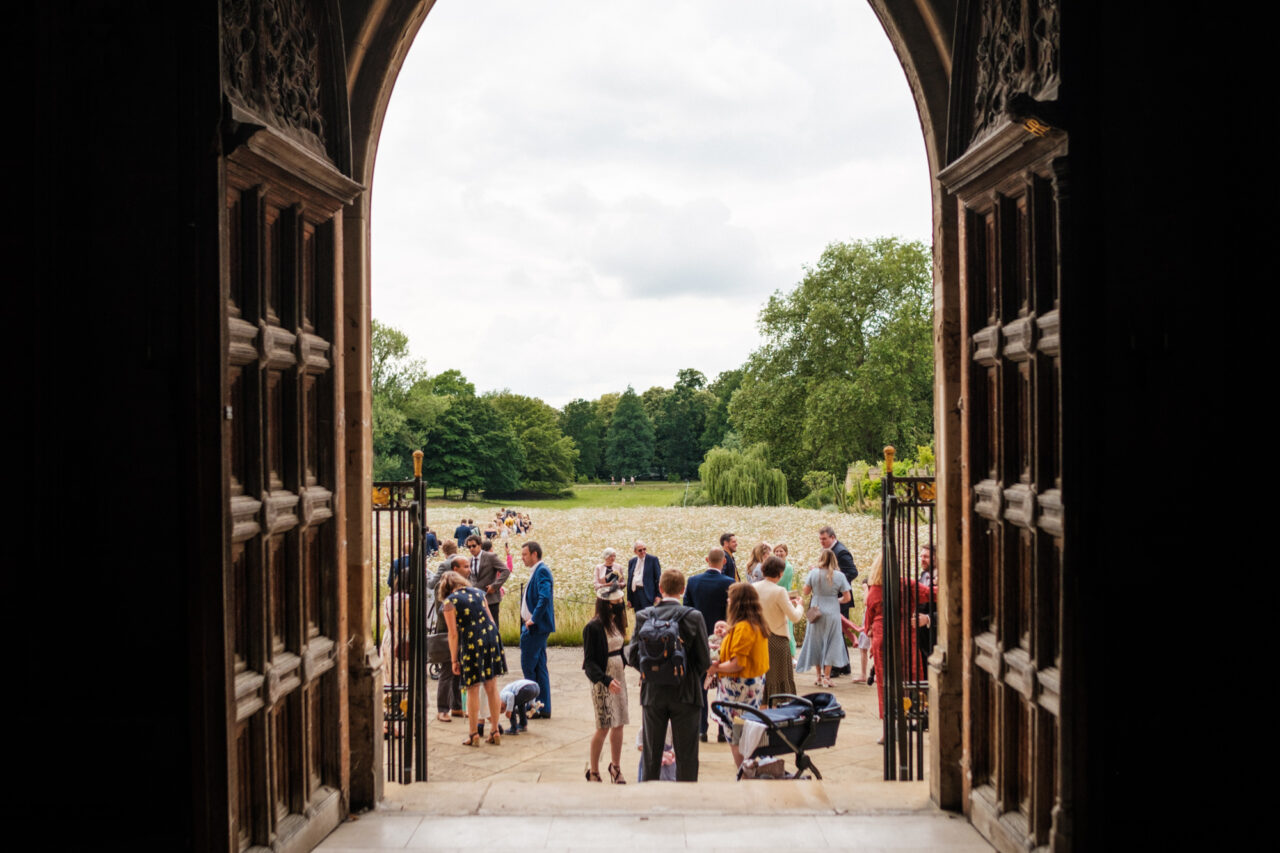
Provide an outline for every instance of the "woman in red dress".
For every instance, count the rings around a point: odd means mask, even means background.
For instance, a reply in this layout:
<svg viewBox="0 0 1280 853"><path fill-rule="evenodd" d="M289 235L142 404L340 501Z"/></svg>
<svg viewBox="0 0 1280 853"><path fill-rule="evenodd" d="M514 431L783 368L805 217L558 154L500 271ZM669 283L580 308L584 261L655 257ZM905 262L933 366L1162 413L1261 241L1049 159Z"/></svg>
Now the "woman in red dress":
<svg viewBox="0 0 1280 853"><path fill-rule="evenodd" d="M885 677L884 654L884 610L883 575L882 554L878 553L870 569L864 615L864 630L871 635L871 649L875 664L875 678L879 703L879 717L884 718ZM919 654L914 647L915 629L910 619L902 620L898 646L900 657L905 658L908 664L904 671L904 680L913 681L923 680ZM932 589L924 584L902 579L901 584L903 598L910 597L912 585L916 591L910 609L913 614L918 603L926 603L932 600ZM882 734L877 743L883 743Z"/></svg>

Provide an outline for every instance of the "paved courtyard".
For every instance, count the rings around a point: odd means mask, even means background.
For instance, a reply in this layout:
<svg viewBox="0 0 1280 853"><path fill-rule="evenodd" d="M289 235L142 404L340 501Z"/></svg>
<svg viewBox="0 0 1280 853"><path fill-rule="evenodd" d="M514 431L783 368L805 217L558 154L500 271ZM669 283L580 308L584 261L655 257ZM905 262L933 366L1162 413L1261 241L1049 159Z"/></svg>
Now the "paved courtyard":
<svg viewBox="0 0 1280 853"><path fill-rule="evenodd" d="M803 847L836 850L927 850L988 851L992 850L963 817L938 811L929 800L927 782L891 783L882 781L881 748L874 743L880 731L874 689L839 678L834 692L847 712L836 746L811 753L825 780L737 782L728 746L713 742L701 745L698 784L635 784L635 737L640 722L637 673L627 669L632 724L626 727L623 766L629 785L591 784L582 778L592 723L588 682L581 670L581 649L551 648L549 654L553 696L553 718L531 721L528 734L504 738L500 746L463 747L467 726L463 719L429 725L429 782L406 785L388 784L384 801L376 811L352 817L319 846L326 853L370 853L383 850L437 851L530 848L541 850L697 849L705 851ZM798 676L800 693L815 690L811 673ZM511 650L508 663L518 675L518 654Z"/></svg>
<svg viewBox="0 0 1280 853"><path fill-rule="evenodd" d="M500 746L484 744L477 748L460 745L468 731L464 717L445 724L431 716L428 731L428 768L430 781L584 782L589 738L594 728L589 682L581 668L581 648L549 648L548 652L553 701L552 719L530 721L528 734L504 738ZM813 751L811 757L827 782L866 782L882 780L882 748L875 743L880 733L875 687L852 683L848 677L836 679L834 692L846 713L835 747ZM631 724L624 729L623 767L626 778L634 784L639 755L635 745L641 722L638 672L628 667L626 673ZM713 735L700 749L700 781L734 781L736 772L728 745L716 743ZM816 691L813 672L797 674L797 689L801 694ZM508 649L508 666L514 671L499 683L519 677L519 650ZM607 743L601 767L602 777L609 761ZM860 666L854 661L855 677Z"/></svg>

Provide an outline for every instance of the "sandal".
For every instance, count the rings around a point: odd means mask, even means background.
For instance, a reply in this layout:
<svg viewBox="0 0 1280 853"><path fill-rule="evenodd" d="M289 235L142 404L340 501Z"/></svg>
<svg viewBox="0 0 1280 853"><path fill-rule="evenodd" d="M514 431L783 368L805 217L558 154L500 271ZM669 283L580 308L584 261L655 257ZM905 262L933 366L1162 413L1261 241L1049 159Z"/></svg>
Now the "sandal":
<svg viewBox="0 0 1280 853"><path fill-rule="evenodd" d="M494 745L500 745L501 739L501 731L494 731L485 739L487 743Z"/></svg>
<svg viewBox="0 0 1280 853"><path fill-rule="evenodd" d="M626 780L622 776L621 768L611 762L608 766L608 772L611 778L611 782L615 784L626 784Z"/></svg>
<svg viewBox="0 0 1280 853"><path fill-rule="evenodd" d="M436 715L438 721L444 723L448 723L452 721L452 716L448 713L440 713Z"/></svg>
<svg viewBox="0 0 1280 853"><path fill-rule="evenodd" d="M472 731L468 739L462 742L462 745L474 747L478 746L481 736L478 731Z"/></svg>
<svg viewBox="0 0 1280 853"><path fill-rule="evenodd" d="M587 766L585 773L585 779L589 782L602 782L602 779L597 771L593 771Z"/></svg>

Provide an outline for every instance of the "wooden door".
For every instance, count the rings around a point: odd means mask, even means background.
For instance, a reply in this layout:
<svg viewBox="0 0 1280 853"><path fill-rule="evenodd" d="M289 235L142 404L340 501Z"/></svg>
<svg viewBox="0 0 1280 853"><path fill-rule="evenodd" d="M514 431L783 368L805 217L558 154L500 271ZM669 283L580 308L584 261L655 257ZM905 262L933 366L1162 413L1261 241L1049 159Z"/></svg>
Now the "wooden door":
<svg viewBox="0 0 1280 853"><path fill-rule="evenodd" d="M224 335L224 444L229 542L224 581L230 691L227 714L229 816L228 849L310 850L338 823L345 807L345 598L343 563L340 350L342 209L361 188L350 179L347 105L338 10L332 0L221 0L221 68L224 115L221 138L222 240Z"/></svg>
<svg viewBox="0 0 1280 853"><path fill-rule="evenodd" d="M226 446L232 526L227 579L233 658L234 706L230 713L233 836L241 849L267 845L310 849L340 818L340 688L337 669L341 592L338 528L335 518L338 424L334 338L337 307L341 202L246 147L225 159L225 267L228 272L226 309Z"/></svg>
<svg viewBox="0 0 1280 853"><path fill-rule="evenodd" d="M939 177L957 199L960 231L961 322L964 335L962 386L963 579L965 807L976 827L1001 850L1069 846L1069 830L1062 824L1064 731L1062 723L1064 534L1061 327L1066 323L1061 302L1069 156L1067 134L1051 124L1057 89L1057 4L982 0L966 4L959 36L968 65L959 69L952 94L951 152L959 152Z"/></svg>

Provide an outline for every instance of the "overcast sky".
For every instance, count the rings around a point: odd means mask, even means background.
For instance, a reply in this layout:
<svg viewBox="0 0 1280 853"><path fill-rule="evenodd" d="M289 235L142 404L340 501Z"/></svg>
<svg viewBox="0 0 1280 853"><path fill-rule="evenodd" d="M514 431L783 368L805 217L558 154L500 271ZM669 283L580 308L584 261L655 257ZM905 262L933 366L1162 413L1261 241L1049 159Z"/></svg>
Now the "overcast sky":
<svg viewBox="0 0 1280 853"><path fill-rule="evenodd" d="M557 405L611 391L673 385L678 369L696 367L709 377L740 365L760 341L755 320L770 292L792 287L830 242L887 235L930 240L930 189L922 136L905 76L881 27L864 0L700 0L664 6L626 0L438 0L415 40L396 83L382 131L373 186L373 315L402 330L431 374L456 367L482 391L507 387Z"/></svg>

